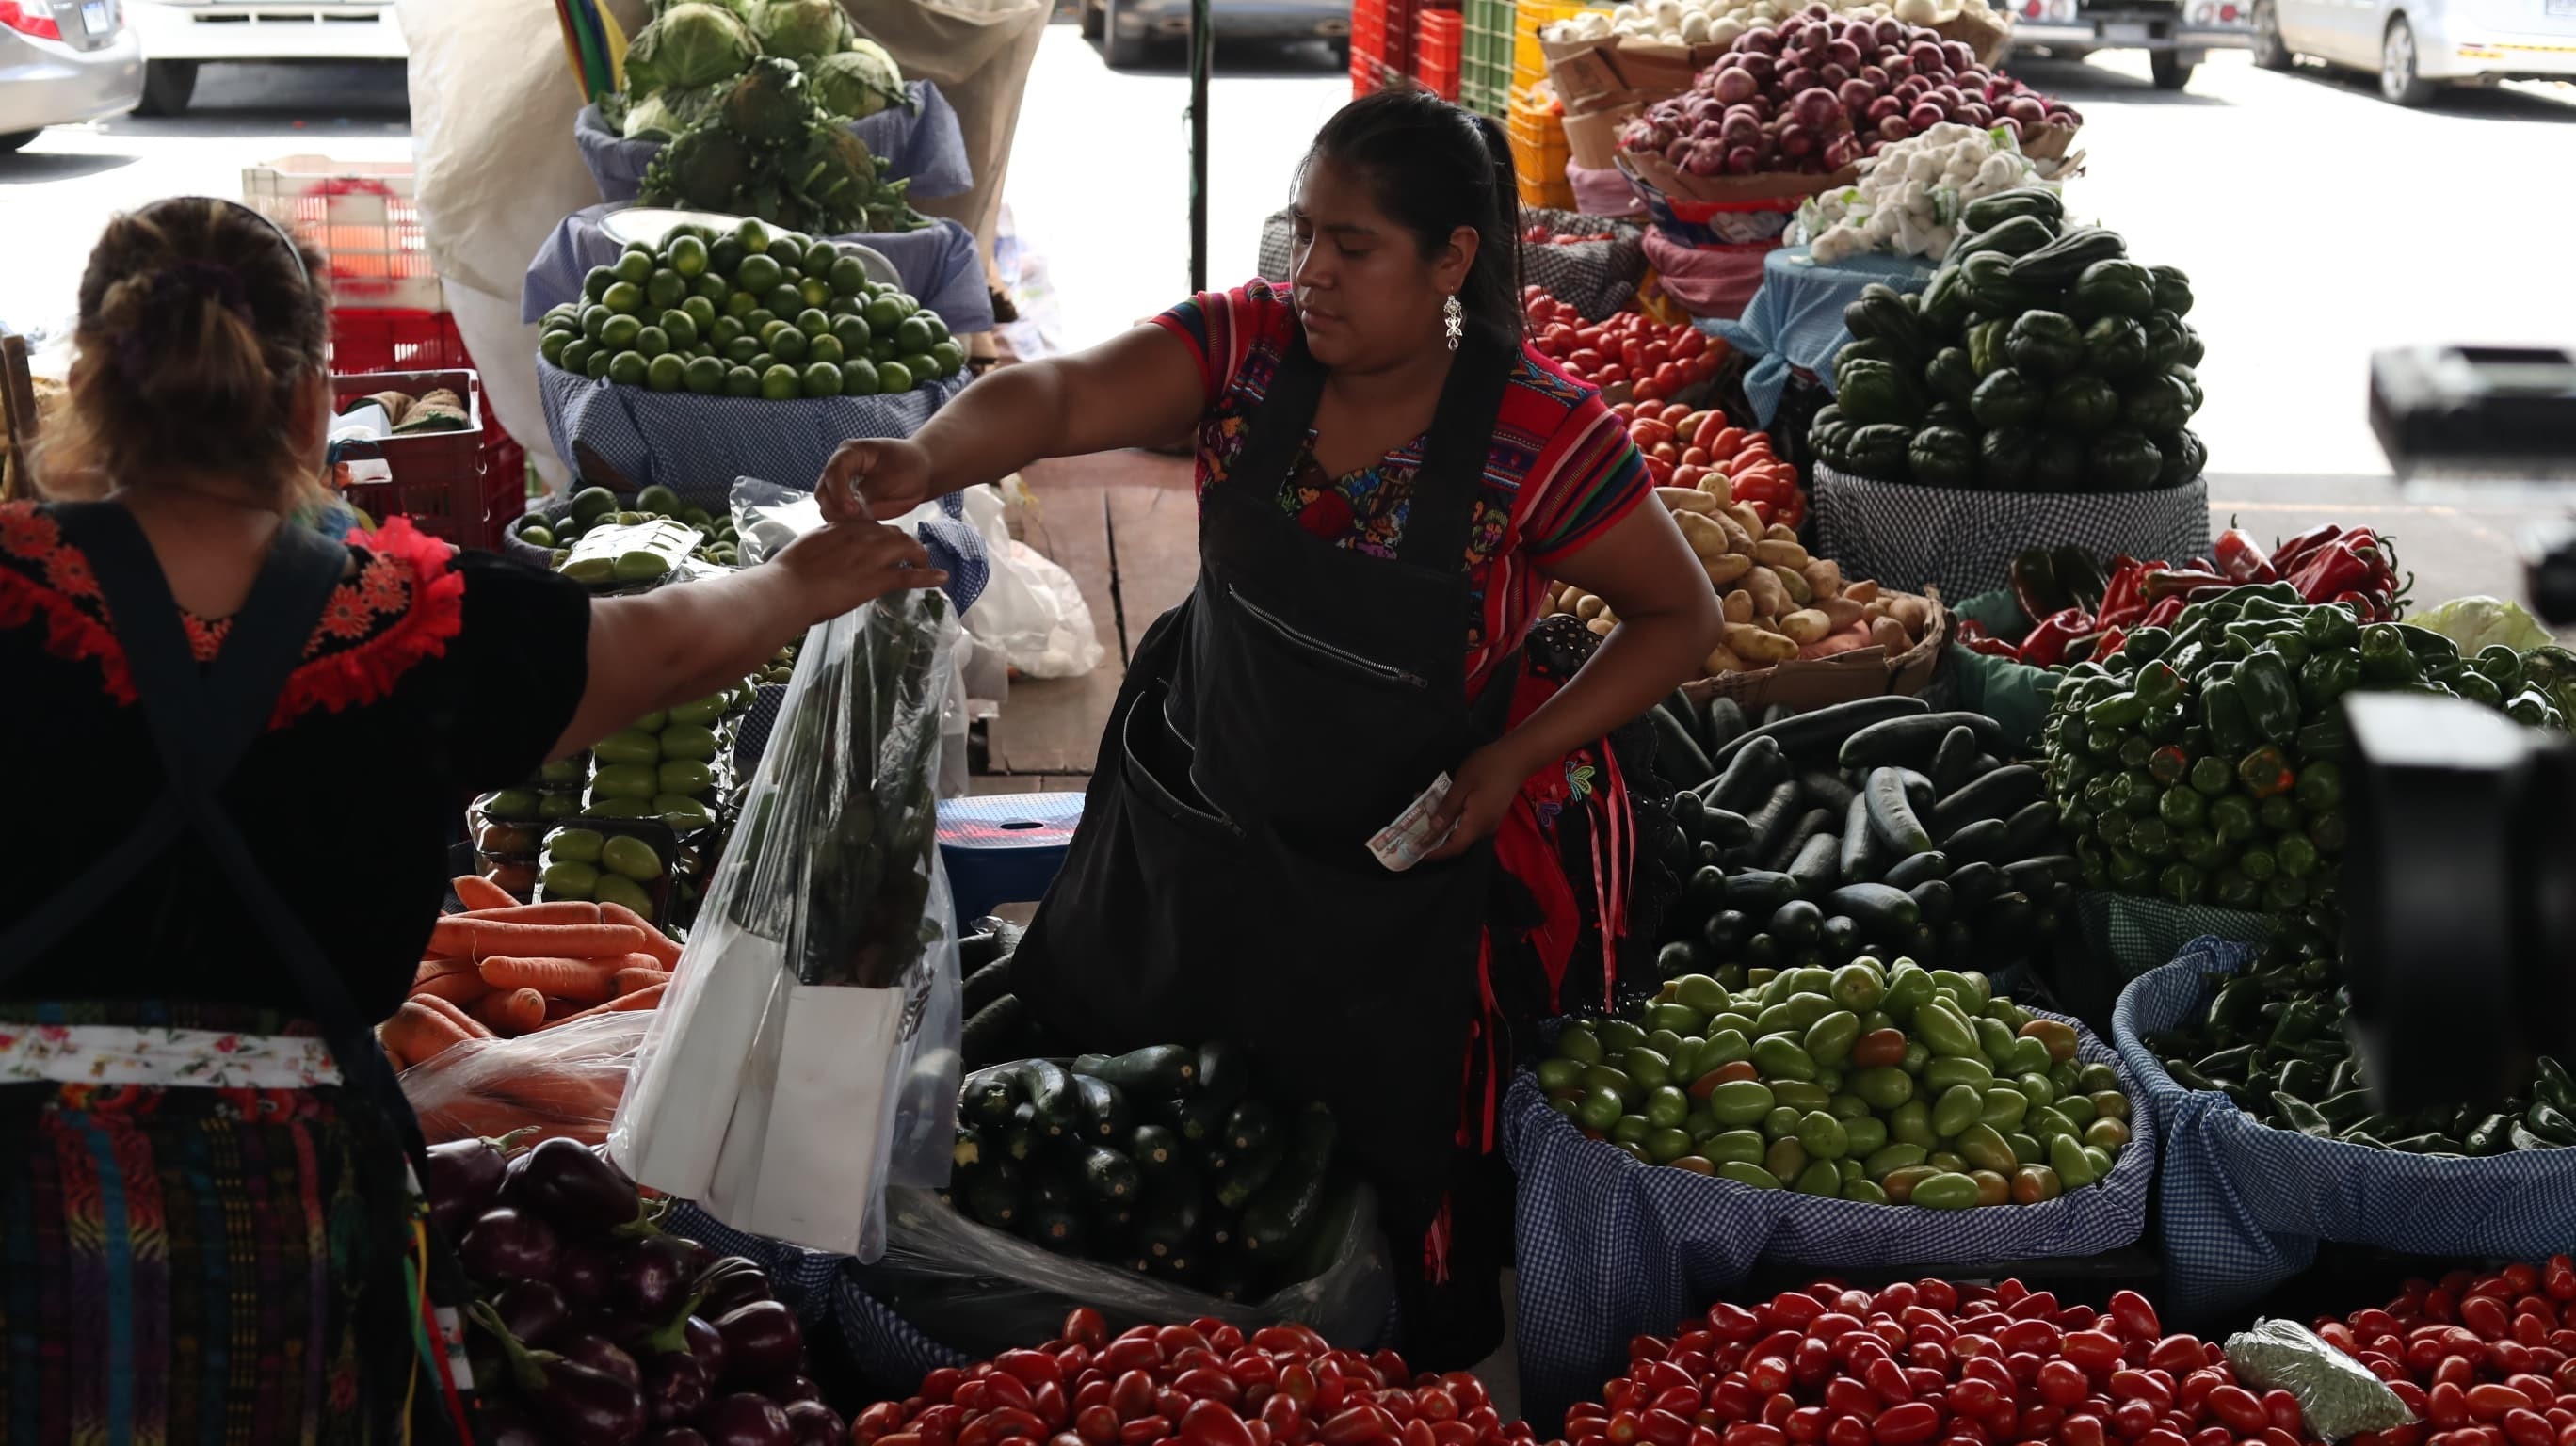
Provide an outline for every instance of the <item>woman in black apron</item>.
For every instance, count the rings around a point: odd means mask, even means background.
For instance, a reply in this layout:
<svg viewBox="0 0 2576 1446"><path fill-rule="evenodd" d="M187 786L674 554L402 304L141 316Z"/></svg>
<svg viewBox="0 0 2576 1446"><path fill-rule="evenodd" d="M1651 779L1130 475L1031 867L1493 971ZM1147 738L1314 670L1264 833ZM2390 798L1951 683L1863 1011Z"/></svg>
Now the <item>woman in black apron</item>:
<svg viewBox="0 0 2576 1446"><path fill-rule="evenodd" d="M0 756L11 764L12 845L0 875L0 1441L451 1441L469 1434L469 1393L447 1340L462 1295L414 1197L421 1137L370 1027L401 1002L445 891L445 840L467 793L509 784L646 712L715 691L804 628L894 587L938 582L917 544L882 528L827 528L745 575L593 604L577 585L482 554L463 554L398 522L341 544L284 520L312 501L326 434L328 297L307 269L319 264L264 218L234 203L183 197L111 221L84 274L68 411L49 433L41 479L107 493L97 502L0 503Z"/></svg>
<svg viewBox="0 0 2576 1446"><path fill-rule="evenodd" d="M1612 415L1522 347L1515 184L1505 140L1493 124L1417 91L1355 101L1325 126L1299 178L1293 295L1265 283L1210 296L1090 353L998 370L954 401L913 442L850 442L826 477L857 482L881 515L1049 457L1152 443L1198 428L1201 550L1196 592L1152 627L1129 664L1067 862L1018 953L1012 983L1051 1032L1088 1050L1226 1036L1249 1046L1276 1093L1332 1103L1344 1149L1380 1187L1411 1356L1435 1366L1471 1364L1500 1338L1497 1274L1507 1243L1508 1201L1489 1172L1461 1174L1492 1145L1461 1105L1510 1069L1504 1029L1568 1002L1500 984L1490 967L1498 895L1492 838L1531 790L1699 669L1721 631L1715 599ZM1529 704L1517 654L1554 574L1608 598L1622 623L1574 681ZM1367 845L1446 773L1452 780L1429 835L1447 841L1409 870L1391 870ZM1521 1001L1520 1019L1497 1018L1503 995Z"/></svg>

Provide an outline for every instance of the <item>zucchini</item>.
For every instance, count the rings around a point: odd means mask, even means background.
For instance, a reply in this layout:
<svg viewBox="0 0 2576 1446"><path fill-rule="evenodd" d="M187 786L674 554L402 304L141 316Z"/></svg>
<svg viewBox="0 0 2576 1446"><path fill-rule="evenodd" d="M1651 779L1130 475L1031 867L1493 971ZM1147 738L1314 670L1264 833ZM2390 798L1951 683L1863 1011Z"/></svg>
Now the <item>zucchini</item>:
<svg viewBox="0 0 2576 1446"><path fill-rule="evenodd" d="M1856 793L1838 773L1829 770L1817 769L1799 773L1798 778L1803 794L1812 805L1826 808L1839 819Z"/></svg>
<svg viewBox="0 0 2576 1446"><path fill-rule="evenodd" d="M1667 706L1659 704L1648 709L1646 715L1655 737L1657 746L1655 769L1658 775L1677 786L1690 787L1704 782L1716 774L1704 751L1686 723L1674 716Z"/></svg>
<svg viewBox="0 0 2576 1446"><path fill-rule="evenodd" d="M1870 824L1866 798L1856 792L1846 810L1844 825L1838 851L1838 868L1843 882L1862 882L1878 874L1886 851Z"/></svg>
<svg viewBox="0 0 2576 1446"><path fill-rule="evenodd" d="M1356 1240L1363 1194L1357 1179L1340 1173L1330 1182L1319 1218L1293 1264L1282 1269L1275 1279L1275 1288L1315 1279L1338 1265L1355 1244L1365 1249L1368 1242Z"/></svg>
<svg viewBox="0 0 2576 1446"><path fill-rule="evenodd" d="M2000 871L2005 887L2023 892L2035 899L2046 896L2057 883L2073 883L2080 875L2078 861L2070 855L2059 854L2031 857L2004 865Z"/></svg>
<svg viewBox="0 0 2576 1446"><path fill-rule="evenodd" d="M1955 902L1961 909L1974 911L1981 908L2002 891L2001 872L1992 864L1981 860L1962 864L1951 871L1947 879Z"/></svg>
<svg viewBox="0 0 2576 1446"><path fill-rule="evenodd" d="M1008 992L1009 957L1005 956L978 967L963 980L961 997L963 1009L969 1017L978 1014Z"/></svg>
<svg viewBox="0 0 2576 1446"><path fill-rule="evenodd" d="M1199 1237L1206 1196L1205 1187L1197 1171L1183 1165L1157 1180L1137 1216L1134 1236L1143 1253L1154 1259L1186 1258L1192 1252Z"/></svg>
<svg viewBox="0 0 2576 1446"><path fill-rule="evenodd" d="M1198 1086L1202 1096L1229 1109L1245 1097L1250 1087L1251 1063L1243 1048L1228 1041L1216 1040L1203 1044L1198 1051Z"/></svg>
<svg viewBox="0 0 2576 1446"><path fill-rule="evenodd" d="M2063 847L2057 810L2047 799L2043 798L2026 805L2006 819L2005 856L2026 858L2045 852L2054 852L2052 846Z"/></svg>
<svg viewBox="0 0 2576 1446"><path fill-rule="evenodd" d="M1674 826L1681 830L1687 840L1695 843L1704 824L1706 806L1696 793L1683 789L1674 794L1669 806L1669 817Z"/></svg>
<svg viewBox="0 0 2576 1446"><path fill-rule="evenodd" d="M1260 1148L1231 1159L1225 1167L1214 1171L1216 1179L1215 1198L1218 1205L1229 1211L1242 1209L1270 1182L1286 1154L1284 1143L1274 1138Z"/></svg>
<svg viewBox="0 0 2576 1446"><path fill-rule="evenodd" d="M952 1151L952 1169L960 1175L970 1174L982 1166L985 1149L990 1148L975 1125L961 1120L956 1127L956 1135Z"/></svg>
<svg viewBox="0 0 2576 1446"><path fill-rule="evenodd" d="M1189 1086L1198 1080L1197 1052L1174 1045L1156 1045L1142 1048L1114 1057L1086 1055L1076 1062L1078 1071L1131 1092L1167 1094Z"/></svg>
<svg viewBox="0 0 2576 1446"><path fill-rule="evenodd" d="M1006 1127L1023 1098L1018 1075L1012 1065L1002 1065L977 1070L967 1076L960 1086L959 1111L960 1119L995 1128Z"/></svg>
<svg viewBox="0 0 2576 1446"><path fill-rule="evenodd" d="M1025 1010L1017 995L1005 993L967 1020L961 1032L960 1053L963 1066L974 1069L1001 1062L1013 1053L1025 1021Z"/></svg>
<svg viewBox="0 0 2576 1446"><path fill-rule="evenodd" d="M1308 1105L1295 1122L1294 1141L1275 1178L1249 1201L1242 1216L1240 1242L1247 1255L1285 1258L1318 1220L1338 1130L1331 1114L1322 1105Z"/></svg>
<svg viewBox="0 0 2576 1446"><path fill-rule="evenodd" d="M1949 922L1952 914L1954 898L1946 881L1936 878L1919 883L1907 891L1908 897L1913 900L1924 923L1936 926Z"/></svg>
<svg viewBox="0 0 2576 1446"><path fill-rule="evenodd" d="M1003 1135L1005 1153L1014 1161L1027 1161L1035 1151L1037 1141L1044 1136L1037 1122L1034 1106L1024 1101L1015 1107L1009 1124Z"/></svg>
<svg viewBox="0 0 2576 1446"><path fill-rule="evenodd" d="M2039 769L2028 765L2006 765L1985 774L1944 796L1932 811L1931 823L1937 835L1945 837L1969 824L1985 820L2003 820L2040 798L2045 791L2045 778Z"/></svg>
<svg viewBox="0 0 2576 1446"><path fill-rule="evenodd" d="M1934 844L1907 800L1905 770L1883 766L1870 771L1861 793L1873 832L1897 854L1906 855L1929 852Z"/></svg>
<svg viewBox="0 0 2576 1446"><path fill-rule="evenodd" d="M1724 908L1742 913L1749 917L1769 917L1781 905L1798 896L1796 881L1784 872L1749 870L1728 877L1725 881Z"/></svg>
<svg viewBox="0 0 2576 1446"><path fill-rule="evenodd" d="M1082 1130L1086 1136L1110 1143L1123 1140L1132 1127L1132 1119L1125 1095L1115 1086L1093 1076L1073 1075L1073 1079L1080 1111Z"/></svg>
<svg viewBox="0 0 2576 1446"><path fill-rule="evenodd" d="M1724 770L1698 792L1711 808L1740 812L1757 807L1773 786L1788 775L1789 763L1777 739L1759 732L1747 734L1734 745L1730 758L1718 766Z"/></svg>
<svg viewBox="0 0 2576 1446"><path fill-rule="evenodd" d="M1127 1153L1141 1171L1150 1176L1184 1164L1183 1144L1177 1132L1164 1125L1148 1123L1135 1126L1127 1144Z"/></svg>
<svg viewBox="0 0 2576 1446"><path fill-rule="evenodd" d="M1841 886L1828 897L1827 905L1834 913L1850 917L1857 922L1865 938L1883 945L1901 941L1922 921L1918 904L1907 892L1885 884L1861 883Z"/></svg>
<svg viewBox="0 0 2576 1446"><path fill-rule="evenodd" d="M1060 1180L1039 1176L1033 1178L1025 1218L1025 1235L1032 1241L1053 1252L1071 1255L1082 1254L1089 1239L1087 1215L1074 1191Z"/></svg>
<svg viewBox="0 0 2576 1446"><path fill-rule="evenodd" d="M1755 829L1751 822L1739 813L1719 808L1703 808L1700 815L1701 831L1692 841L1715 844L1721 851L1731 852L1745 847L1754 841Z"/></svg>
<svg viewBox="0 0 2576 1446"><path fill-rule="evenodd" d="M1094 1202L1105 1203L1132 1200L1138 1197L1142 1188L1142 1176L1135 1162L1117 1151L1101 1146L1091 1146L1079 1151L1081 1181Z"/></svg>
<svg viewBox="0 0 2576 1446"><path fill-rule="evenodd" d="M1879 881L1900 889L1909 890L1926 881L1945 877L1952 870L1947 855L1938 849L1908 856L1886 870Z"/></svg>
<svg viewBox="0 0 2576 1446"><path fill-rule="evenodd" d="M1787 869L1801 896L1812 900L1821 898L1841 882L1837 864L1842 840L1832 829L1820 827L1809 835ZM1820 810L1810 816L1821 821L1829 816Z"/></svg>
<svg viewBox="0 0 2576 1446"><path fill-rule="evenodd" d="M1256 1151L1271 1142L1276 1136L1276 1121L1269 1106L1258 1100L1247 1100L1236 1107L1229 1117L1222 1137L1227 1148L1238 1155Z"/></svg>
<svg viewBox="0 0 2576 1446"><path fill-rule="evenodd" d="M1080 1126L1077 1097L1072 1082L1073 1076L1060 1066L1043 1059L1029 1059L1014 1066L1033 1113L1033 1123L1041 1136L1056 1138L1078 1133Z"/></svg>
<svg viewBox="0 0 2576 1446"><path fill-rule="evenodd" d="M1717 696L1710 699L1705 711L1705 747L1710 751L1713 763L1715 751L1725 748L1746 732L1750 725L1739 705L1731 697Z"/></svg>
<svg viewBox="0 0 2576 1446"><path fill-rule="evenodd" d="M1747 820L1753 825L1754 836L1747 850L1753 859L1766 860L1772 857L1799 816L1800 791L1795 779L1783 779L1772 790L1767 802Z"/></svg>
<svg viewBox="0 0 2576 1446"><path fill-rule="evenodd" d="M1232 1110L1203 1095L1192 1095L1176 1099L1170 1111L1172 1122L1184 1140L1194 1143L1207 1144L1221 1140L1224 1123Z"/></svg>
<svg viewBox="0 0 2576 1446"><path fill-rule="evenodd" d="M1766 868L1794 873L1792 866L1803 856L1810 841L1823 838L1830 845L1836 841L1829 827L1834 816L1830 810L1819 807L1800 815L1766 862ZM1832 856L1830 848L1824 857L1830 869Z"/></svg>
<svg viewBox="0 0 2576 1446"><path fill-rule="evenodd" d="M1844 770L1864 770L1884 764L1901 764L1911 767L1932 761L1951 728L1969 726L1982 747L1990 749L2005 746L2001 726L1986 715L1964 712L1930 713L1918 708L1910 715L1885 719L1851 733L1841 741L1837 761Z"/></svg>
<svg viewBox="0 0 2576 1446"><path fill-rule="evenodd" d="M1770 738L1788 754L1828 756L1854 734L1876 724L1906 717L1925 715L1929 705L1916 696L1890 694L1864 698L1796 714L1752 730L1727 746L1736 751L1751 747L1756 739ZM1730 758L1712 756L1712 762L1721 768L1729 765Z"/></svg>
<svg viewBox="0 0 2576 1446"><path fill-rule="evenodd" d="M967 1182L960 1197L969 1216L984 1225L998 1230L1016 1231L1026 1209L1026 1195L1021 1172L1007 1160L993 1160Z"/></svg>
<svg viewBox="0 0 2576 1446"><path fill-rule="evenodd" d="M1953 727L1944 735L1933 756L1928 772L1938 793L1946 795L1967 784L1972 777L1971 769L1980 750L1974 730L1962 725Z"/></svg>
<svg viewBox="0 0 2576 1446"><path fill-rule="evenodd" d="M1952 857L1969 862L1979 861L1997 862L2004 850L2006 830L2002 820L1988 818L1971 823L1950 834L1943 842L1943 850Z"/></svg>

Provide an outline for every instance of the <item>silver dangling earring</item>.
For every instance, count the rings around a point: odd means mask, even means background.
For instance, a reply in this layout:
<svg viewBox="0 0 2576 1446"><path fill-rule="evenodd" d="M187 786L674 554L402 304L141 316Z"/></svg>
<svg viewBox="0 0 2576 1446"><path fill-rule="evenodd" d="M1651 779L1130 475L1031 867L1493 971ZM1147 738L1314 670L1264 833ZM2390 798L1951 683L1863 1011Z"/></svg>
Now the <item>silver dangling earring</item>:
<svg viewBox="0 0 2576 1446"><path fill-rule="evenodd" d="M1445 299L1443 309L1444 324L1448 349L1453 352L1459 349L1463 334L1463 307L1455 293Z"/></svg>

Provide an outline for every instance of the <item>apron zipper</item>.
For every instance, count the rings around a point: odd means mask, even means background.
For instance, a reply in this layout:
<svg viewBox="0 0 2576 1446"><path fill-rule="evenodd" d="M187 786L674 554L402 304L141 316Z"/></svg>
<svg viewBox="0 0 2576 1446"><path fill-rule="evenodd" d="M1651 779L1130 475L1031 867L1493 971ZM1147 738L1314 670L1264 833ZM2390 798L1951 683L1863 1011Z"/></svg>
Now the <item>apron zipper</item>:
<svg viewBox="0 0 2576 1446"><path fill-rule="evenodd" d="M1387 681L1400 682L1417 689L1428 687L1426 681L1418 675L1343 648L1301 630L1246 598L1239 589L1228 585L1230 599L1249 615L1286 639L1308 650Z"/></svg>

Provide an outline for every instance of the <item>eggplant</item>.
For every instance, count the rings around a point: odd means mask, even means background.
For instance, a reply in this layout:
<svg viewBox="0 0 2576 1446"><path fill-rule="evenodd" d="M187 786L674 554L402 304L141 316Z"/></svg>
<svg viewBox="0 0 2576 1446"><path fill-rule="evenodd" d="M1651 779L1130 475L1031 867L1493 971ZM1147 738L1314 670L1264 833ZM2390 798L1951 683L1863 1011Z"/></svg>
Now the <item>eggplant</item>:
<svg viewBox="0 0 2576 1446"><path fill-rule="evenodd" d="M750 1393L735 1393L718 1401L706 1411L700 1424L711 1446L795 1446L796 1436L783 1410L767 1397Z"/></svg>
<svg viewBox="0 0 2576 1446"><path fill-rule="evenodd" d="M699 1314L715 1320L741 1306L772 1298L768 1279L762 1267L745 1257L734 1256L720 1259L699 1276L697 1287L701 1297Z"/></svg>
<svg viewBox="0 0 2576 1446"><path fill-rule="evenodd" d="M545 1280L553 1275L561 1252L556 1233L544 1219L507 1205L487 1211L477 1218L457 1249L459 1262L468 1275L481 1281Z"/></svg>
<svg viewBox="0 0 2576 1446"><path fill-rule="evenodd" d="M539 1143L525 1158L525 1164L509 1187L512 1203L537 1212L562 1229L585 1235L627 1230L642 1221L642 1201L634 1183L600 1154L574 1140L560 1137Z"/></svg>
<svg viewBox="0 0 2576 1446"><path fill-rule="evenodd" d="M640 1389L642 1377L640 1368L633 1357L603 1336L584 1333L570 1337L557 1351L566 1359L604 1372Z"/></svg>
<svg viewBox="0 0 2576 1446"><path fill-rule="evenodd" d="M577 1312L603 1308L608 1302L612 1285L620 1274L621 1256L615 1245L595 1240L581 1240L563 1250L550 1278Z"/></svg>
<svg viewBox="0 0 2576 1446"><path fill-rule="evenodd" d="M514 1403L487 1401L480 1411L478 1440L484 1446L552 1446L551 1440L541 1427Z"/></svg>
<svg viewBox="0 0 2576 1446"><path fill-rule="evenodd" d="M801 1372L804 1362L800 1328L791 1309L777 1301L758 1301L738 1308L720 1318L715 1325L724 1342L726 1365L724 1382L764 1385L785 1380Z"/></svg>
<svg viewBox="0 0 2576 1446"><path fill-rule="evenodd" d="M422 1192L430 1207L432 1223L450 1242L459 1239L471 1222L497 1203L508 1174L509 1160L491 1140L467 1139L431 1146L426 1152L422 1177Z"/></svg>
<svg viewBox="0 0 2576 1446"><path fill-rule="evenodd" d="M821 1402L823 1397L819 1386L809 1378L801 1374L788 1376L784 1382L772 1387L769 1393L784 1406L806 1401Z"/></svg>
<svg viewBox="0 0 2576 1446"><path fill-rule="evenodd" d="M545 1281L521 1280L508 1285L493 1300L503 1323L513 1336L531 1346L546 1347L564 1332L570 1321L570 1309L561 1291Z"/></svg>
<svg viewBox="0 0 2576 1446"><path fill-rule="evenodd" d="M648 1423L641 1390L614 1374L549 1351L532 1351L510 1334L489 1302L477 1302L468 1309L474 1321L495 1338L506 1359L504 1373L514 1384L520 1397L546 1429L548 1435L567 1446L635 1446Z"/></svg>
<svg viewBox="0 0 2576 1446"><path fill-rule="evenodd" d="M684 1323L684 1339L686 1348L701 1364L711 1384L723 1378L727 1355L724 1339L713 1323L694 1313Z"/></svg>
<svg viewBox="0 0 2576 1446"><path fill-rule="evenodd" d="M646 1360L643 1372L643 1392L650 1422L658 1426L684 1423L698 1418L712 1396L712 1378L700 1359L684 1351L664 1353Z"/></svg>
<svg viewBox="0 0 2576 1446"><path fill-rule="evenodd" d="M684 1285L694 1273L690 1270L694 1252L689 1243L670 1236L656 1235L626 1245L607 1283L607 1299L617 1310L652 1319L666 1318L681 1299Z"/></svg>
<svg viewBox="0 0 2576 1446"><path fill-rule="evenodd" d="M691 1426L673 1426L656 1431L644 1438L640 1446L709 1446L706 1436Z"/></svg>
<svg viewBox="0 0 2576 1446"><path fill-rule="evenodd" d="M848 1439L848 1426L840 1415L818 1399L800 1399L785 1405L784 1412L798 1446L843 1446Z"/></svg>

